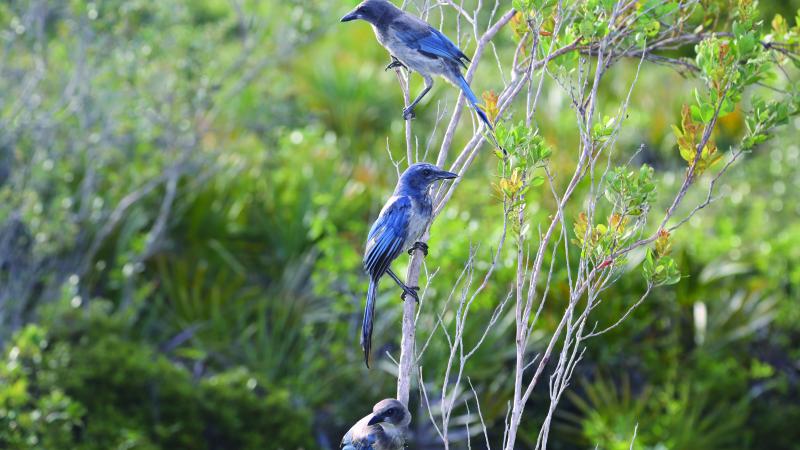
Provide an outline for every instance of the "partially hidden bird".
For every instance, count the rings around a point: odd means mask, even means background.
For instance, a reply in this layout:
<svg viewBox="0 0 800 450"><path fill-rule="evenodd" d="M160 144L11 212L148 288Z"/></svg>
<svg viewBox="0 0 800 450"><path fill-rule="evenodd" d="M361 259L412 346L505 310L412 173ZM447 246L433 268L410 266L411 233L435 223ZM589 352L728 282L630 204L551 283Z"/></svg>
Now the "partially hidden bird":
<svg viewBox="0 0 800 450"><path fill-rule="evenodd" d="M384 399L375 405L372 413L359 420L344 436L341 443L341 450L402 450L405 443L405 435L411 420L411 416L407 408L399 401L395 399Z"/></svg>
<svg viewBox="0 0 800 450"><path fill-rule="evenodd" d="M478 99L461 73L461 68L466 69L470 59L449 39L441 32L424 21L400 9L387 0L365 0L354 9L341 18L342 22L357 20L363 20L371 24L379 43L389 51L392 61L385 69L401 66L419 73L424 78L425 88L403 111L403 118L408 120L414 117L414 108L433 86L433 76L438 75L461 89L480 119L490 131L489 135L496 146L505 152L499 144L493 134L494 128L485 112L480 108Z"/></svg>
<svg viewBox="0 0 800 450"><path fill-rule="evenodd" d="M419 241L432 218L432 202L429 187L436 181L455 178L459 175L441 169L434 165L426 163L417 163L410 166L400 177L393 194L386 203L369 231L363 262L365 270L369 276L369 283L362 327L362 348L364 352L365 364L369 367L375 303L379 281L384 274L388 274L403 290L403 300L407 294L418 301L417 287L409 287L391 270L390 265L405 249L410 252L417 247L427 254L427 245Z"/></svg>

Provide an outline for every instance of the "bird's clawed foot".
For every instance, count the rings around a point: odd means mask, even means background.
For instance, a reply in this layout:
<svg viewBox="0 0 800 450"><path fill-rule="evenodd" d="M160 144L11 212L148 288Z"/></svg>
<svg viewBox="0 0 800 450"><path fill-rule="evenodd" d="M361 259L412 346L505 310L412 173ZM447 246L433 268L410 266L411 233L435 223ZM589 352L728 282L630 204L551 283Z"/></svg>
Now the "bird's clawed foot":
<svg viewBox="0 0 800 450"><path fill-rule="evenodd" d="M412 287L407 286L403 286L402 288L404 292L401 294L401 298L404 302L406 300L406 296L409 295L414 299L416 303L419 303L419 297L418 292L420 288L416 286Z"/></svg>
<svg viewBox="0 0 800 450"><path fill-rule="evenodd" d="M413 245L408 251L408 255L412 255L414 251L418 249L422 251L424 255L424 256L428 256L428 250L429 248L427 244L422 242L416 241Z"/></svg>
<svg viewBox="0 0 800 450"><path fill-rule="evenodd" d="M408 67L399 60L396 57L392 56L392 62L388 65L385 67L385 71L387 71L393 68L400 67L405 68L408 72Z"/></svg>
<svg viewBox="0 0 800 450"><path fill-rule="evenodd" d="M403 116L404 120L410 120L414 118L415 118L414 108L411 106L409 107L404 109L403 112Z"/></svg>

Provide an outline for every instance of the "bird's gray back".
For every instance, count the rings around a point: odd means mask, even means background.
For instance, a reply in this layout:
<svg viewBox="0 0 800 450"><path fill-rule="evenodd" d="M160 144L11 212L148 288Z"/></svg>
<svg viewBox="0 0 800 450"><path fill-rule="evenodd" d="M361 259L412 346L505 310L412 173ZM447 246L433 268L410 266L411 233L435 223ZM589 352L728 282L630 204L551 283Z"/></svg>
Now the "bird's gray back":
<svg viewBox="0 0 800 450"><path fill-rule="evenodd" d="M369 415L358 421L345 435L342 441L340 449L343 450L401 450L405 444L404 434L402 431L393 426L389 427L391 432L386 432L382 425L368 425L368 421L373 416Z"/></svg>
<svg viewBox="0 0 800 450"><path fill-rule="evenodd" d="M371 415L368 415L360 420L352 426L342 439L341 450L374 450L371 441L374 441L374 436L369 435L371 431L368 422L371 416Z"/></svg>
<svg viewBox="0 0 800 450"><path fill-rule="evenodd" d="M403 12L403 14L397 17L394 21L390 22L384 27L373 26L377 39L382 46L412 70L422 74L439 75L447 75L452 71L452 67L440 58L432 58L421 53L416 49L410 46L399 37L398 32L412 32L422 34L427 33L430 27L426 22L407 13Z"/></svg>

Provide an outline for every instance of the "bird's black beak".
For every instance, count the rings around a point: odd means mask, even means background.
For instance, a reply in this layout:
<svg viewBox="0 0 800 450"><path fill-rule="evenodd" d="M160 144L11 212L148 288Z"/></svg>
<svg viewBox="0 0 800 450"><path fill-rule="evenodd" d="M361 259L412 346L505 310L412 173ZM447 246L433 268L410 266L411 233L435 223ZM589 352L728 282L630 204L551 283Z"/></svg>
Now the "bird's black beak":
<svg viewBox="0 0 800 450"><path fill-rule="evenodd" d="M453 179L458 177L459 176L455 173L450 172L446 171L441 171L438 175L439 180L440 179Z"/></svg>
<svg viewBox="0 0 800 450"><path fill-rule="evenodd" d="M342 17L340 21L342 22L346 22L356 20L361 18L361 15L356 11L358 10L353 10Z"/></svg>
<svg viewBox="0 0 800 450"><path fill-rule="evenodd" d="M383 414L374 414L372 418L368 421L368 425L374 425L385 421L385 415Z"/></svg>

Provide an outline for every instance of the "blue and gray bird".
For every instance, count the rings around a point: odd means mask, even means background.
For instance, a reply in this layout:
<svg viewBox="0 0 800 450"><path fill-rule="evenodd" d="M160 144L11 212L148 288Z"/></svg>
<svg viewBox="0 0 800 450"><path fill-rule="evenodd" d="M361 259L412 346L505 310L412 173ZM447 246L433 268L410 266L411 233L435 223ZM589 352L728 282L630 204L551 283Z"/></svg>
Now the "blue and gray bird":
<svg viewBox="0 0 800 450"><path fill-rule="evenodd" d="M419 248L427 254L427 245L418 241L426 229L432 217L432 202L430 194L430 185L439 180L456 178L457 174L445 171L429 163L418 163L412 165L401 175L394 192L385 205L373 225L368 235L363 263L364 267L370 278L362 328L362 346L367 367L369 362L375 303L379 281L384 274L388 274L403 290L403 298L408 295L417 300L416 288L408 287L390 268L391 263L404 251Z"/></svg>
<svg viewBox="0 0 800 450"><path fill-rule="evenodd" d="M387 0L365 0L340 20L344 22L360 19L371 24L380 44L388 50L393 61L386 69L400 66L418 72L425 80L425 88L402 113L405 120L414 118L414 108L433 86L433 76L438 75L461 89L484 124L493 132L493 127L486 114L478 105L478 99L461 73L461 68L467 68L467 64L470 60L457 46L442 33L424 21L398 8Z"/></svg>
<svg viewBox="0 0 800 450"><path fill-rule="evenodd" d="M372 413L359 420L346 434L341 443L341 450L403 450L406 432L411 420L411 416L407 408L399 401L395 399L384 399L375 405Z"/></svg>

